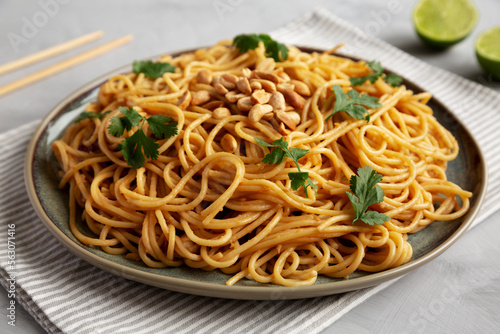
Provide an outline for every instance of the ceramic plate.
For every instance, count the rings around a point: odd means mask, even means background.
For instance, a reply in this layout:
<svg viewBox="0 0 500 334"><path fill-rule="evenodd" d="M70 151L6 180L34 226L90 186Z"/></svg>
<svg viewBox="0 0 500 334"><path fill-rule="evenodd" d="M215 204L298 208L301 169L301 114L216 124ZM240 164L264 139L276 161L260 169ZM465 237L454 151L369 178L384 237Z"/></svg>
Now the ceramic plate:
<svg viewBox="0 0 500 334"><path fill-rule="evenodd" d="M187 267L155 269L134 261L130 261L121 256L110 255L96 248L83 245L70 232L68 221L69 214L67 193L57 188L58 181L56 176L57 162L51 149L51 143L60 136L63 131L84 109L88 103L96 100L99 86L114 74L131 71L130 65L118 69L85 85L56 106L44 119L36 131L28 147L25 169L27 189L32 203L43 224L66 248L82 259L104 270L128 279L171 290L198 295L227 298L268 300L306 298L334 294L373 286L400 276L413 270L435 258L453 244L470 226L480 207L485 193L487 174L483 155L477 143L466 128L445 106L435 99L429 101L440 123L453 133L458 140L461 152L456 159L450 163L447 172L448 179L473 192L470 209L464 217L450 222L435 222L424 230L408 237L414 251L412 259L405 265L378 273L370 273L356 272L347 279L336 279L319 276L315 285L302 287L284 287L270 284L266 285L244 279L233 286L226 286L225 283L229 276L217 271L208 272ZM405 79L404 84L416 92L423 91L419 87Z"/></svg>

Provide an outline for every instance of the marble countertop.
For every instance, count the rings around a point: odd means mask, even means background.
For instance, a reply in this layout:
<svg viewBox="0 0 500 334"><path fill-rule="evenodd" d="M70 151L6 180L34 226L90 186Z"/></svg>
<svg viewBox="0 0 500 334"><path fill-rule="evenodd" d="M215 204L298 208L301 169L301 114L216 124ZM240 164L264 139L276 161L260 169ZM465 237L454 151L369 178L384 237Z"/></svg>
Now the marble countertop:
<svg viewBox="0 0 500 334"><path fill-rule="evenodd" d="M125 46L27 87L1 97L0 122L0 133L17 127L31 120L40 119L60 101L79 87L109 70L137 59L167 52L211 44L244 32L264 32L273 31L317 7L321 6L373 36L381 39L435 66L452 72L500 92L500 83L482 72L475 58L474 40L482 30L499 25L500 2L493 0L474 0L481 14L478 25L472 34L461 43L443 52L432 51L423 46L416 35L411 22L411 13L416 1L394 0L351 0L270 1L220 0L207 1L185 0L113 1L29 0L25 1L5 0L0 2L0 65L92 31L104 30L106 42L130 33L135 36L134 42ZM353 309L322 332L383 333L399 332L416 333L492 333L500 327L498 315L500 308L500 246L496 237L500 232L500 212L497 212L467 234L436 260L414 271ZM15 328L8 325L6 315L9 301L5 290L0 289L0 333L45 333L25 310L18 310ZM0 77L0 86L47 66L46 61ZM80 49L51 59L50 64L81 52Z"/></svg>

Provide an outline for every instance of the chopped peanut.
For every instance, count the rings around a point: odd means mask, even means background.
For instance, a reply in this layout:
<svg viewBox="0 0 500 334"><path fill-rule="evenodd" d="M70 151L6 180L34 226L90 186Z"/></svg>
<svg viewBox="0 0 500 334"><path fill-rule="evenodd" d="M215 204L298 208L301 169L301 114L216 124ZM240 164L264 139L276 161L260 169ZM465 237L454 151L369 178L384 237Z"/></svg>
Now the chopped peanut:
<svg viewBox="0 0 500 334"><path fill-rule="evenodd" d="M196 106L207 102L210 101L211 97L210 92L206 90L199 90L201 91L194 92L192 95L191 104Z"/></svg>
<svg viewBox="0 0 500 334"><path fill-rule="evenodd" d="M295 86L294 89L297 93L303 96L309 96L312 94L308 85L301 81L296 80L292 80L289 82Z"/></svg>
<svg viewBox="0 0 500 334"><path fill-rule="evenodd" d="M251 94L252 90L252 89L249 82L247 78L241 78L236 82L236 86L242 93L247 94Z"/></svg>
<svg viewBox="0 0 500 334"><path fill-rule="evenodd" d="M287 102L294 107L298 109L302 109L304 106L305 102L303 97L293 90L287 89L286 89L282 92L284 96L286 101Z"/></svg>
<svg viewBox="0 0 500 334"><path fill-rule="evenodd" d="M275 112L276 118L284 123L289 128L293 130L295 130L296 126L300 123L300 116L298 113L294 112L287 112L280 110L276 111Z"/></svg>
<svg viewBox="0 0 500 334"><path fill-rule="evenodd" d="M237 93L237 91L231 91L226 94L225 95L226 99L231 103L235 103L240 99L244 97L246 97L246 95L242 93Z"/></svg>
<svg viewBox="0 0 500 334"><path fill-rule="evenodd" d="M228 117L231 116L231 113L229 109L224 107L218 107L220 108L216 108L212 113L212 116L216 119L223 119Z"/></svg>
<svg viewBox="0 0 500 334"><path fill-rule="evenodd" d="M214 89L216 93L220 95L224 95L228 93L229 92L228 89L221 84L219 83L218 83L214 85Z"/></svg>
<svg viewBox="0 0 500 334"><path fill-rule="evenodd" d="M271 96L271 94L262 89L260 90L255 90L251 95L252 102L255 104L264 104L268 102Z"/></svg>
<svg viewBox="0 0 500 334"><path fill-rule="evenodd" d="M273 107L273 109L275 112L280 110L284 111L286 107L285 99L283 94L280 92L276 92L272 94L269 100L269 104Z"/></svg>
<svg viewBox="0 0 500 334"><path fill-rule="evenodd" d="M180 109L185 110L189 105L191 101L191 94L189 90L186 90L186 91L181 97L177 103L177 105Z"/></svg>
<svg viewBox="0 0 500 334"><path fill-rule="evenodd" d="M204 84L211 84L213 78L211 72L205 69L204 69L199 72L198 72L196 77L198 82Z"/></svg>
<svg viewBox="0 0 500 334"><path fill-rule="evenodd" d="M240 111L245 112L249 111L253 106L254 105L251 100L251 97L249 96L245 96L237 101L237 106Z"/></svg>
<svg viewBox="0 0 500 334"><path fill-rule="evenodd" d="M271 106L267 104L261 105L263 104L255 104L251 109L248 115L249 120L252 122L259 122L265 114L270 113L272 113L272 106Z"/></svg>
<svg viewBox="0 0 500 334"><path fill-rule="evenodd" d="M231 135L231 134L227 133L221 138L221 146L223 150L230 153L234 153L236 150L238 146L237 140Z"/></svg>

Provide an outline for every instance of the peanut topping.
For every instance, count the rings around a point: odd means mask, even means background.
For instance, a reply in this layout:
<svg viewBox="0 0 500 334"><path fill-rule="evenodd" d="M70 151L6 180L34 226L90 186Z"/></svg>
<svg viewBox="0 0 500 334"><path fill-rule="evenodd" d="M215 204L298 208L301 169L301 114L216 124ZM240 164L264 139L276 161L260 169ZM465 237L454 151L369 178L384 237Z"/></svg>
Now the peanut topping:
<svg viewBox="0 0 500 334"><path fill-rule="evenodd" d="M304 106L305 102L303 97L293 90L287 89L286 89L282 91L286 101L287 102L294 107L298 109L302 109Z"/></svg>
<svg viewBox="0 0 500 334"><path fill-rule="evenodd" d="M312 94L308 85L301 81L296 80L292 80L289 82L295 86L294 89L297 93L303 96L309 96Z"/></svg>
<svg viewBox="0 0 500 334"><path fill-rule="evenodd" d="M264 72L256 70L255 69L252 73L251 78L261 79L268 80L276 84L280 82L280 80L278 76L276 74L272 73Z"/></svg>
<svg viewBox="0 0 500 334"><path fill-rule="evenodd" d="M224 95L228 93L229 92L228 89L221 84L219 83L218 83L214 85L215 92L220 95Z"/></svg>
<svg viewBox="0 0 500 334"><path fill-rule="evenodd" d="M292 80L282 67L276 68L276 63L271 57L259 61L253 71L248 68L243 68L239 76L227 73L212 78L212 74L207 70L202 70L197 73L197 82L204 84L211 84L216 94L215 100L211 101L210 91L204 90L189 94L189 91L183 95L178 104L202 105L212 111L212 116L216 119L224 119L232 115L231 109L224 107L225 103L235 104L240 112L247 113L251 122L258 122L262 120L269 121L273 127L283 135L288 134L300 124L301 116L294 110L304 108L305 100L304 96L311 96L311 90L308 85L298 80ZM230 152L233 147L232 136L228 134L224 136L226 142L224 150ZM221 99L222 95L226 99Z"/></svg>
<svg viewBox="0 0 500 334"><path fill-rule="evenodd" d="M247 94L251 94L252 90L252 89L249 82L247 78L241 78L236 82L236 86L242 93Z"/></svg>
<svg viewBox="0 0 500 334"><path fill-rule="evenodd" d="M262 84L260 82L256 81L251 81L250 84L251 89L253 90L262 89Z"/></svg>
<svg viewBox="0 0 500 334"><path fill-rule="evenodd" d="M231 116L231 113L229 109L224 107L218 107L220 108L216 108L212 113L212 116L216 119L223 119L228 117Z"/></svg>
<svg viewBox="0 0 500 334"><path fill-rule="evenodd" d="M249 120L252 122L259 122L265 114L272 113L272 106L271 106L267 104L264 105L260 104L255 104L251 109L248 115Z"/></svg>
<svg viewBox="0 0 500 334"><path fill-rule="evenodd" d="M223 78L224 80L233 84L236 84L237 80L238 82L238 77L236 75L230 74L223 74L222 76L222 80Z"/></svg>
<svg viewBox="0 0 500 334"><path fill-rule="evenodd" d="M299 124L300 120L300 116L298 113L294 112L287 112L280 110L276 111L275 112L276 118L281 121L289 128L293 130L296 128L297 124Z"/></svg>
<svg viewBox="0 0 500 334"><path fill-rule="evenodd" d="M192 93L192 95L191 104L195 106L206 103L206 102L210 101L211 97L210 92L206 90L202 90Z"/></svg>
<svg viewBox="0 0 500 334"><path fill-rule="evenodd" d="M243 68L242 71L242 75L247 78L249 78L251 75L252 71L248 68Z"/></svg>
<svg viewBox="0 0 500 334"><path fill-rule="evenodd" d="M291 133L291 131L285 127L284 123L282 121L279 125L279 126L278 130L281 135L285 136Z"/></svg>
<svg viewBox="0 0 500 334"><path fill-rule="evenodd" d="M277 85L277 89L278 91L282 91L286 89L294 90L295 86L292 84L288 82L282 82Z"/></svg>
<svg viewBox="0 0 500 334"><path fill-rule="evenodd" d="M276 91L276 85L271 81L263 79L259 79L255 78L250 80L250 84L252 84L254 82L258 82L265 91L272 93Z"/></svg>
<svg viewBox="0 0 500 334"><path fill-rule="evenodd" d="M266 92L266 91L261 89L259 90L255 90L251 95L251 99L254 104L264 104L268 102L271 96L271 94Z"/></svg>
<svg viewBox="0 0 500 334"><path fill-rule="evenodd" d="M276 92L272 94L269 100L269 104L273 107L273 109L275 112L280 110L284 111L286 107L285 99L283 94L280 92Z"/></svg>
<svg viewBox="0 0 500 334"><path fill-rule="evenodd" d="M226 74L220 78L220 84L222 85L229 90L232 90L236 88L235 82L229 81L229 80L225 78Z"/></svg>
<svg viewBox="0 0 500 334"><path fill-rule="evenodd" d="M250 95L242 98L237 101L237 106L240 111L245 112L249 111L253 106Z"/></svg>
<svg viewBox="0 0 500 334"><path fill-rule="evenodd" d="M237 93L237 91L231 91L226 94L225 95L226 99L231 103L235 103L240 99L244 97L246 97L246 95L242 93Z"/></svg>
<svg viewBox="0 0 500 334"><path fill-rule="evenodd" d="M203 105L202 107L211 110L213 110L220 107L224 106L224 102L219 100L213 100Z"/></svg>
<svg viewBox="0 0 500 334"><path fill-rule="evenodd" d="M227 133L221 139L221 146L223 150L230 153L234 153L236 150L238 146L238 144L236 140L231 134Z"/></svg>
<svg viewBox="0 0 500 334"><path fill-rule="evenodd" d="M177 103L177 105L180 109L185 110L189 105L191 101L191 94L189 90L187 90L181 97Z"/></svg>
<svg viewBox="0 0 500 334"><path fill-rule="evenodd" d="M213 78L211 72L205 69L204 69L199 72L198 72L196 77L198 82L204 84L211 84Z"/></svg>

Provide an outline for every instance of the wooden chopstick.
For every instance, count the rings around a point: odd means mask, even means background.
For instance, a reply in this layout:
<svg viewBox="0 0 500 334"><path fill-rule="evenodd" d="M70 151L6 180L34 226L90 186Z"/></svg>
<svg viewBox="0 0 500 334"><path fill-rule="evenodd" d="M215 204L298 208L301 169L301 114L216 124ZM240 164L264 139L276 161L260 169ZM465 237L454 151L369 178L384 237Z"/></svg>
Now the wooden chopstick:
<svg viewBox="0 0 500 334"><path fill-rule="evenodd" d="M22 58L5 64L0 66L0 75L20 68L42 60L59 54L68 51L72 49L90 42L102 37L104 32L100 31L97 31L92 33L49 48L35 53L31 55Z"/></svg>
<svg viewBox="0 0 500 334"><path fill-rule="evenodd" d="M59 72L104 53L130 41L134 38L131 34L123 37L75 56L44 69L29 75L25 77L0 87L0 96L44 78Z"/></svg>

